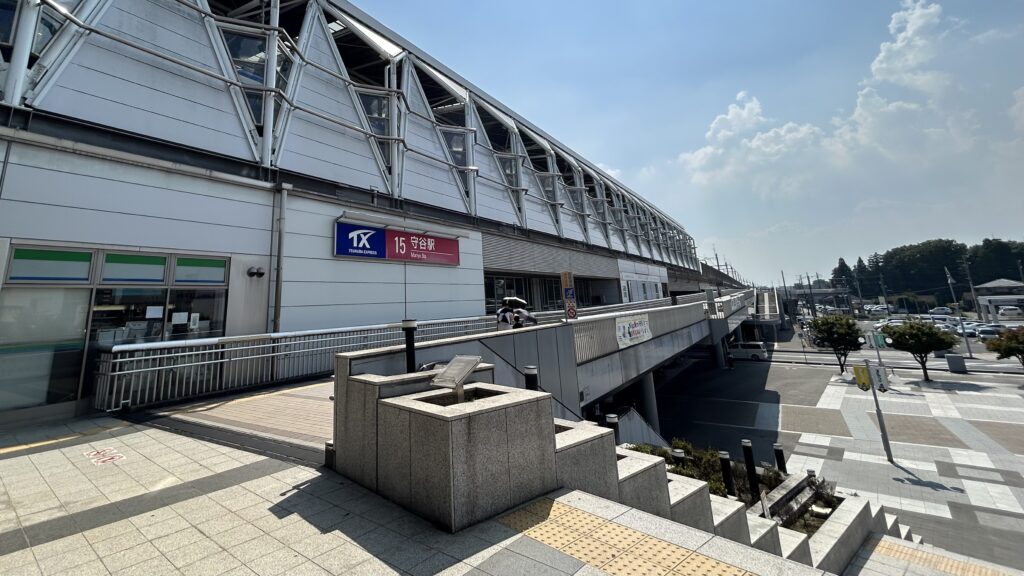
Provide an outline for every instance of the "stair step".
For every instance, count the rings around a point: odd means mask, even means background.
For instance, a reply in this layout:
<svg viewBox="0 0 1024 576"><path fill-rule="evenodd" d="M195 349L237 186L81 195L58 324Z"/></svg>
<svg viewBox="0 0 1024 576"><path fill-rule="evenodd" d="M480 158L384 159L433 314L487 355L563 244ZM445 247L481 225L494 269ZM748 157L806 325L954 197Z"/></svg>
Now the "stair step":
<svg viewBox="0 0 1024 576"><path fill-rule="evenodd" d="M753 547L778 556L782 556L781 544L778 530L779 526L774 520L764 518L747 513L746 517L751 544Z"/></svg>
<svg viewBox="0 0 1024 576"><path fill-rule="evenodd" d="M911 540L913 535L912 531L910 527L905 525L899 524L899 537L904 540L909 541Z"/></svg>
<svg viewBox="0 0 1024 576"><path fill-rule="evenodd" d="M555 433L557 482L560 486L585 491L609 500L618 500L618 478L614 464L617 458L615 448L614 432L610 429L595 426L588 422L574 422L555 418Z"/></svg>
<svg viewBox="0 0 1024 576"><path fill-rule="evenodd" d="M900 530L897 516L891 514L885 513L885 521L886 527L885 534L889 536L900 537Z"/></svg>
<svg viewBox="0 0 1024 576"><path fill-rule="evenodd" d="M750 545L750 533L744 503L715 495L710 495L709 499L711 504L714 523L714 534L742 544Z"/></svg>
<svg viewBox="0 0 1024 576"><path fill-rule="evenodd" d="M671 520L713 534L715 526L710 499L710 493L707 483L699 480L667 472Z"/></svg>
<svg viewBox="0 0 1024 576"><path fill-rule="evenodd" d="M810 566L812 565L812 559L807 535L796 531L779 526L778 531L781 553L782 557Z"/></svg>
<svg viewBox="0 0 1024 576"><path fill-rule="evenodd" d="M621 447L616 447L619 503L668 519L670 518L669 495L665 460L660 457L637 452Z"/></svg>

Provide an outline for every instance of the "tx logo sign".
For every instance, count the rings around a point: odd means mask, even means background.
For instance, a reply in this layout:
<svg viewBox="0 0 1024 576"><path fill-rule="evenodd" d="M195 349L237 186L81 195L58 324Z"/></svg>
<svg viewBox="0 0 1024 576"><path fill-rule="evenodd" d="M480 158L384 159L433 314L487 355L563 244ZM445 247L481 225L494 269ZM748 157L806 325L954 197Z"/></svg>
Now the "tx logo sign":
<svg viewBox="0 0 1024 576"><path fill-rule="evenodd" d="M363 248L370 249L371 247L369 240L372 235L377 232L373 230L360 229L352 231L347 235L354 248Z"/></svg>

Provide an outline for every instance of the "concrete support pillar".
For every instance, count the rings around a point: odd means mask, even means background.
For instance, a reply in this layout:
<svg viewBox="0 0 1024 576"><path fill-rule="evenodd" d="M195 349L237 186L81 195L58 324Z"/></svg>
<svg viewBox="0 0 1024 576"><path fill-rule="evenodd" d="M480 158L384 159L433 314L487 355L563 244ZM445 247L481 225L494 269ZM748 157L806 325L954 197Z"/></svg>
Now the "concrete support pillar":
<svg viewBox="0 0 1024 576"><path fill-rule="evenodd" d="M640 383L643 402L644 416L648 423L654 430L660 434L660 428L653 372L647 372L642 378Z"/></svg>
<svg viewBox="0 0 1024 576"><path fill-rule="evenodd" d="M714 340L712 345L716 367L722 369L727 368L724 347L724 340Z"/></svg>

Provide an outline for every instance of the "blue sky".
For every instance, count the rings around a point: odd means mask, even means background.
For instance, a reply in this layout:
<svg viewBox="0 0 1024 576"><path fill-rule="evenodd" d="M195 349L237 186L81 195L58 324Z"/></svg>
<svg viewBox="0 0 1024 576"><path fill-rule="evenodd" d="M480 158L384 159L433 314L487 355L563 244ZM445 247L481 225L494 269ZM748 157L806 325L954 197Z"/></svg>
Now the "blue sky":
<svg viewBox="0 0 1024 576"><path fill-rule="evenodd" d="M697 240L703 257L717 251L752 281L779 283L779 271L828 273L839 255L851 260L898 245L942 236L972 243L985 237L1024 238L1024 0L912 2L787 0L774 2L608 1L357 0L358 6L590 160L598 163L681 222Z"/></svg>

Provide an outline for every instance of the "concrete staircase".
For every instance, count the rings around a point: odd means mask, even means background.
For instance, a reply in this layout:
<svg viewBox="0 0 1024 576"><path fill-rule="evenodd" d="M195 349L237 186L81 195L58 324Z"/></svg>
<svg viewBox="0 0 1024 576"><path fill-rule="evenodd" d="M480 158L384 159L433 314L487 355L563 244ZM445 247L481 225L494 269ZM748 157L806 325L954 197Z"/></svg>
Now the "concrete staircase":
<svg viewBox="0 0 1024 576"><path fill-rule="evenodd" d="M555 419L556 464L558 481L563 487L585 491L690 527L698 529L765 552L833 573L841 573L866 540L874 535L897 537L912 544L921 542L907 527L899 524L898 518L860 498L847 498L813 537L782 527L772 520L760 517L758 508L748 510L744 503L734 498L711 495L706 482L669 473L664 458L629 450L626 444L616 446L613 430L589 423Z"/></svg>

